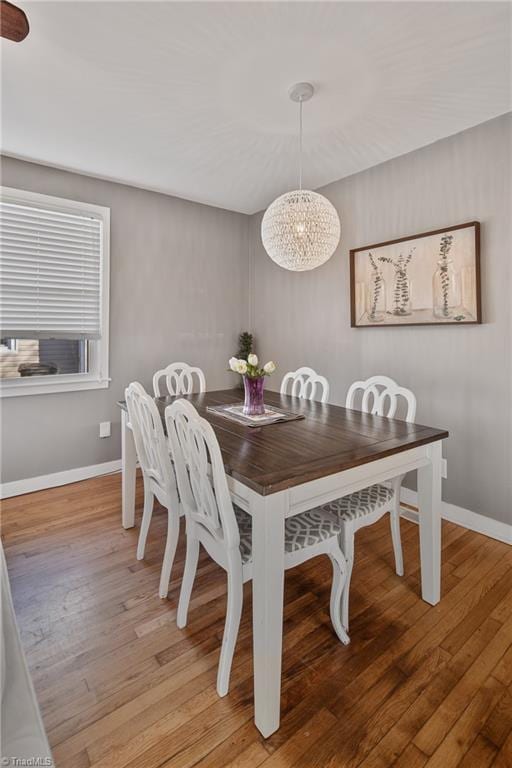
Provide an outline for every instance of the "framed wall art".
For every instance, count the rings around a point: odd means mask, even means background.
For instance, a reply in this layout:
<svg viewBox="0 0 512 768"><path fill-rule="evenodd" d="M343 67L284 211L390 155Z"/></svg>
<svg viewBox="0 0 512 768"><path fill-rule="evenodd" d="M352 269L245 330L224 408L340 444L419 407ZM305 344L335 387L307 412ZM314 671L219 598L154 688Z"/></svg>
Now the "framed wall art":
<svg viewBox="0 0 512 768"><path fill-rule="evenodd" d="M351 327L385 327L397 325L421 325L472 324L481 322L480 271L480 223L476 221L354 249L350 254Z"/></svg>

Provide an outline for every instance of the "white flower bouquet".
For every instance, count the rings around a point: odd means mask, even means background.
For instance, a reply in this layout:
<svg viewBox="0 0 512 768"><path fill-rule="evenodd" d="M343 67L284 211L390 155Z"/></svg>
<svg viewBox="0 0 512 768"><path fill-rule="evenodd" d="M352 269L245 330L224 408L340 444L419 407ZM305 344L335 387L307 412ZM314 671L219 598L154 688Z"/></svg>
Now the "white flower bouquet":
<svg viewBox="0 0 512 768"><path fill-rule="evenodd" d="M265 414L265 409L263 397L264 381L265 377L271 375L276 369L275 363L271 361L260 367L257 355L252 353L247 356L247 360L232 357L229 361L229 368L234 372L242 375L244 384L245 398L243 411L245 415L254 416Z"/></svg>
<svg viewBox="0 0 512 768"><path fill-rule="evenodd" d="M276 369L276 364L271 360L261 367L259 367L259 361L257 355L252 353L248 355L247 360L232 357L229 361L229 366L230 370L241 375L246 376L252 379L261 378L272 374Z"/></svg>

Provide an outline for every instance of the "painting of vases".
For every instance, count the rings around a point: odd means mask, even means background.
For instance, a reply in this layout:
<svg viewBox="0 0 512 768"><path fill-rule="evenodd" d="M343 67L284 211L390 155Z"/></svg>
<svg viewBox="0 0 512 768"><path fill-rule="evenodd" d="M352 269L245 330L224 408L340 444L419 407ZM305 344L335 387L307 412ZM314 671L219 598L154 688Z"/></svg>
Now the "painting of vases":
<svg viewBox="0 0 512 768"><path fill-rule="evenodd" d="M356 327L383 327L395 325L424 325L441 324L462 325L481 322L479 230L479 221L464 224L350 250L351 326Z"/></svg>

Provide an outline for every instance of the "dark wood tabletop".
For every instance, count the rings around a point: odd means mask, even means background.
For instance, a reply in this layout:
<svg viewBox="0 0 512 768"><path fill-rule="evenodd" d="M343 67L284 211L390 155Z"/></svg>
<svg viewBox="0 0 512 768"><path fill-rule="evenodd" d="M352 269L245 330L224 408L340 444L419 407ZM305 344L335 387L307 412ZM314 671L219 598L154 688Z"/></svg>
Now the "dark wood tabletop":
<svg viewBox="0 0 512 768"><path fill-rule="evenodd" d="M448 437L447 431L372 415L338 406L319 403L265 391L265 403L305 415L304 419L258 427L247 427L207 410L207 406L243 402L243 392L235 389L209 392L187 396L201 415L211 423L219 441L227 473L263 496L416 447ZM163 420L166 406L173 400L169 397L155 399Z"/></svg>

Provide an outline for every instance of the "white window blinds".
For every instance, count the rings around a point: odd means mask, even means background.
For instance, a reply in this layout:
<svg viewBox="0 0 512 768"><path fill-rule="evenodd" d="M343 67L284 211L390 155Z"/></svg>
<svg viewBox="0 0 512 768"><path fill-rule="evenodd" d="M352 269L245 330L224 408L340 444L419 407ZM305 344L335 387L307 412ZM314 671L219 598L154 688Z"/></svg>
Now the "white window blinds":
<svg viewBox="0 0 512 768"><path fill-rule="evenodd" d="M101 293L102 219L90 215L36 207L2 199L0 203L0 337L40 339L49 338L101 339Z"/></svg>

